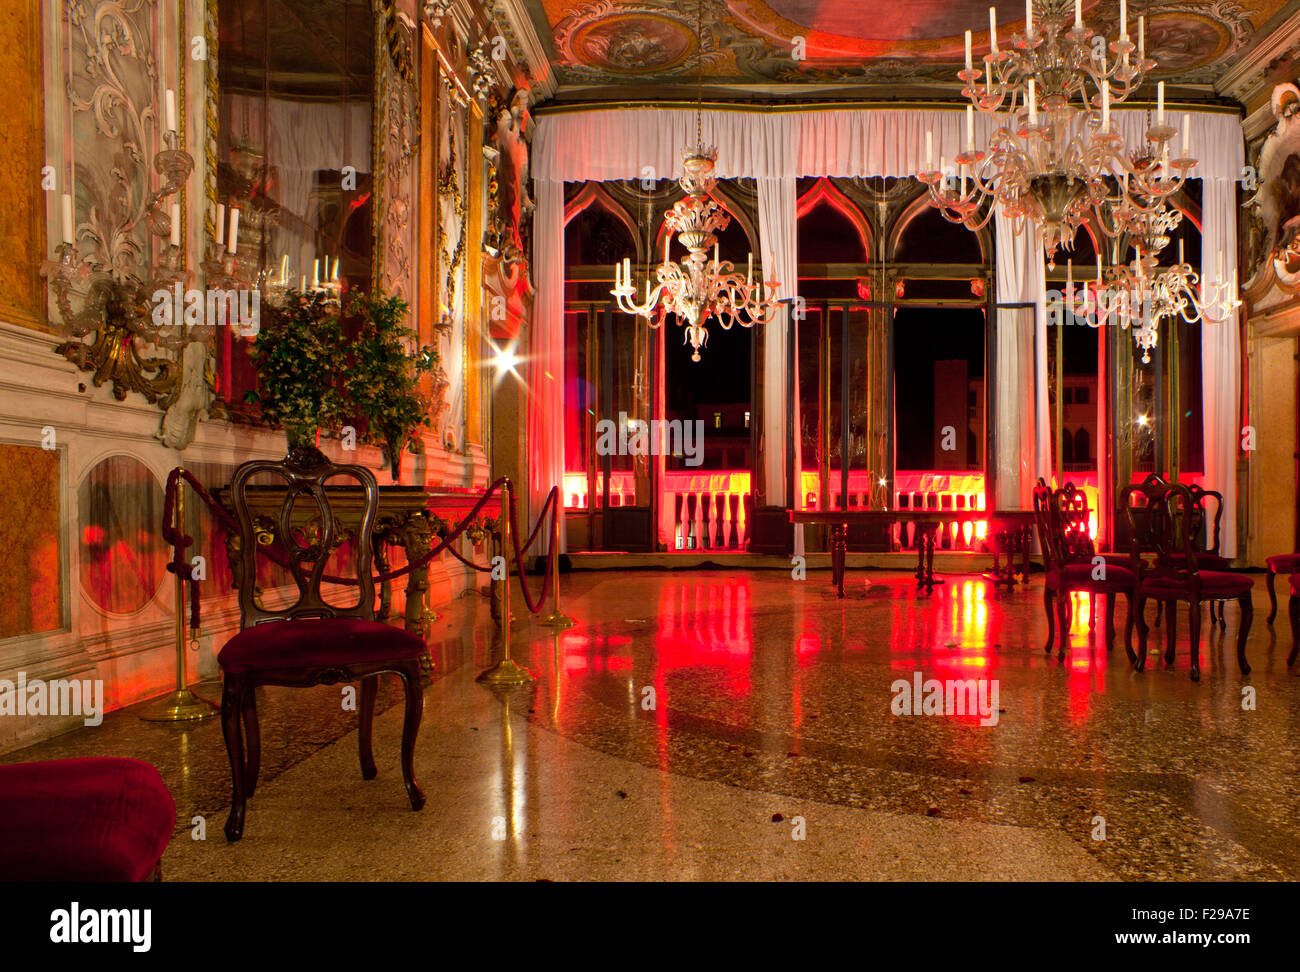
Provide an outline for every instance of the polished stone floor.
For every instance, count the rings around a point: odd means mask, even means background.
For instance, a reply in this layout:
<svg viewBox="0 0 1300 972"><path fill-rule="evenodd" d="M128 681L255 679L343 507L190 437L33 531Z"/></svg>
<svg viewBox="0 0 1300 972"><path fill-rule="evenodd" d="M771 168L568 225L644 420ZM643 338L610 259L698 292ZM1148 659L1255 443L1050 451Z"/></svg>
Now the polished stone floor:
<svg viewBox="0 0 1300 972"><path fill-rule="evenodd" d="M581 572L564 577L565 609L582 623L557 635L526 618L515 625L514 655L538 674L535 684L511 693L493 693L472 680L496 655L485 601L473 596L448 608L432 645L437 673L428 687L416 769L429 803L418 815L406 804L396 763L401 716L395 686L386 686L376 727L377 780L360 780L351 712L342 712L339 687L267 691L262 700L264 780L250 806L245 839L227 846L220 830L228 803L228 766L215 720L185 731L142 723L131 711L4 758L10 760L105 753L149 759L160 767L178 802L178 833L162 863L169 879L922 879L1300 879L1300 679L1285 668L1291 638L1283 610L1275 635L1264 622L1268 601L1258 576L1247 679L1235 669L1236 607L1227 606L1227 629L1205 630L1200 684L1189 681L1186 610L1182 608L1175 666L1162 665L1155 628L1147 672L1131 673L1120 644L1108 655L1081 599L1064 662L1045 654L1040 574L1029 589L996 593L977 576L952 575L927 598L901 573L854 571L845 600L832 596L826 571L797 582L781 571ZM895 714L894 683L920 679L997 681L997 716ZM207 840L191 839L198 817L207 827Z"/></svg>

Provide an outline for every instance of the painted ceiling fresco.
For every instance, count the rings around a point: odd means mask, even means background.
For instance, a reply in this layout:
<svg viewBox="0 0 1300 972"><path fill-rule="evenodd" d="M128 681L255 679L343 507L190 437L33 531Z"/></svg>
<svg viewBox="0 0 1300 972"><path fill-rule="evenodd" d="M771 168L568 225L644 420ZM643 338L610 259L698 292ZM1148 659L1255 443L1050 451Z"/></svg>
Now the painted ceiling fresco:
<svg viewBox="0 0 1300 972"><path fill-rule="evenodd" d="M612 0L530 0L537 25L549 27L558 79L564 85L691 81L701 67L709 83L891 82L906 80L954 81L963 56L963 31L976 28L975 50L988 50L988 0L700 0L702 29L697 32L697 0L622 2ZM1148 53L1160 62L1156 75L1187 83L1209 83L1218 78L1267 21L1287 4L1284 0L1128 0L1131 31L1140 13L1148 18ZM1117 34L1119 0L1084 0L1087 25ZM1023 0L996 0L1000 38L1024 29ZM795 38L803 38L806 58L794 59Z"/></svg>

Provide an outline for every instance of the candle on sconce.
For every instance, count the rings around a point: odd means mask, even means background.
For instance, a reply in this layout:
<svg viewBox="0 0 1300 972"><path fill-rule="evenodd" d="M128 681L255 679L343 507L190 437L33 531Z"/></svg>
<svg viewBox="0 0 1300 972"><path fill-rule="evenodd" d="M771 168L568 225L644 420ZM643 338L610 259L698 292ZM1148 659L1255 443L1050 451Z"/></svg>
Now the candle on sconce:
<svg viewBox="0 0 1300 972"><path fill-rule="evenodd" d="M665 236L664 243L664 253L663 262L669 262L670 252L671 234Z"/></svg>
<svg viewBox="0 0 1300 972"><path fill-rule="evenodd" d="M1190 113L1184 113L1183 118L1182 141L1182 156L1185 158L1189 157L1190 121Z"/></svg>
<svg viewBox="0 0 1300 972"><path fill-rule="evenodd" d="M622 272L622 283L625 288L631 287L630 262L630 258L625 257L623 261ZM667 248L665 248L665 260L666 256Z"/></svg>
<svg viewBox="0 0 1300 972"><path fill-rule="evenodd" d="M1157 85L1157 96L1158 100L1157 115L1157 123L1163 126L1165 119L1165 81L1160 81Z"/></svg>
<svg viewBox="0 0 1300 972"><path fill-rule="evenodd" d="M63 242L70 244L74 242L74 231L72 197L70 193L62 193L62 230Z"/></svg>
<svg viewBox="0 0 1300 972"><path fill-rule="evenodd" d="M319 271L320 259L316 258L313 265L313 286L314 288L318 286L320 281Z"/></svg>
<svg viewBox="0 0 1300 972"><path fill-rule="evenodd" d="M1181 237L1179 240L1178 260L1179 264L1183 264L1185 262L1184 255L1184 241Z"/></svg>
<svg viewBox="0 0 1300 972"><path fill-rule="evenodd" d="M1025 12L1026 26L1025 28L1027 37L1033 34L1033 17L1032 4L1033 0L1025 0Z"/></svg>
<svg viewBox="0 0 1300 972"><path fill-rule="evenodd" d="M1120 0L1120 14L1121 40L1128 40L1127 17L1127 0Z"/></svg>
<svg viewBox="0 0 1300 972"><path fill-rule="evenodd" d="M972 32L966 29L964 38L965 48L965 69L970 72L973 68L972 43Z"/></svg>
<svg viewBox="0 0 1300 972"><path fill-rule="evenodd" d="M177 120L175 90L167 88L165 94L166 131L174 133L177 129Z"/></svg>
<svg viewBox="0 0 1300 972"><path fill-rule="evenodd" d="M996 23L996 8L991 6L989 9L990 41L991 53L995 55L998 53Z"/></svg>
<svg viewBox="0 0 1300 972"><path fill-rule="evenodd" d="M231 207L230 212L230 224L227 236L227 247L229 254L233 256L237 254L238 236L238 230L240 215L240 210L236 207Z"/></svg>
<svg viewBox="0 0 1300 972"><path fill-rule="evenodd" d="M181 244L181 217L180 204L174 202L171 206L171 233L170 242L172 246L179 248Z"/></svg>
<svg viewBox="0 0 1300 972"><path fill-rule="evenodd" d="M748 255L747 285L752 287L753 275L753 255L751 250Z"/></svg>
<svg viewBox="0 0 1300 972"><path fill-rule="evenodd" d="M1140 62L1145 60L1145 15L1140 15L1138 19L1138 50Z"/></svg>
<svg viewBox="0 0 1300 972"><path fill-rule="evenodd" d="M339 278L339 272L340 258L336 257L334 261L333 272L330 278L332 282L338 282Z"/></svg>
<svg viewBox="0 0 1300 972"><path fill-rule="evenodd" d="M715 270L719 267L719 243L715 240L713 256L713 262Z"/></svg>
<svg viewBox="0 0 1300 972"><path fill-rule="evenodd" d="M1075 16L1074 25L1075 29L1081 29L1083 24L1082 15L1082 0L1075 0Z"/></svg>
<svg viewBox="0 0 1300 972"><path fill-rule="evenodd" d="M219 247L223 246L225 241L225 230L226 208L224 204L217 203L216 207L215 228L215 244Z"/></svg>
<svg viewBox="0 0 1300 972"><path fill-rule="evenodd" d="M925 141L926 147L926 167L927 171L933 171L933 130L928 128L926 132L926 137Z"/></svg>

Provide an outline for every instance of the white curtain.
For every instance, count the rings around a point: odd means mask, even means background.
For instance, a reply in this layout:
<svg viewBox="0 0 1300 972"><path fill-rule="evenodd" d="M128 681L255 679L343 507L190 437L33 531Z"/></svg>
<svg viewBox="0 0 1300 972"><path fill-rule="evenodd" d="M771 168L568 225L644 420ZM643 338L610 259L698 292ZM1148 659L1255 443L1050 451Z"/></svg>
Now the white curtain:
<svg viewBox="0 0 1300 972"><path fill-rule="evenodd" d="M774 320L766 326L764 362L763 443L767 505L784 505L790 498L786 496L786 455L789 436L797 436L797 390L787 388L787 348L788 322L793 305L780 309ZM761 261L766 278L780 281L778 293L783 300L797 296L797 205L794 176L776 179L762 178L757 181L757 194L761 253L755 256ZM790 429L787 418L790 396L794 396L796 407L796 425ZM798 465L796 447L796 483Z"/></svg>
<svg viewBox="0 0 1300 972"><path fill-rule="evenodd" d="M536 187L534 217L534 268L536 289L531 326L529 351L524 372L529 393L527 413L529 518L535 518L552 486L563 486L564 458L564 416L563 411L564 343L563 292L564 262L564 187L562 183L543 182ZM565 531L560 530L561 549L565 549Z"/></svg>
<svg viewBox="0 0 1300 972"><path fill-rule="evenodd" d="M997 509L1029 508L1034 480L1050 467L1050 430L1047 424L1046 326L1044 256L1039 229L1017 233L1000 209L995 213L997 290L996 357L993 368L995 387L996 496L986 498ZM1010 304L1034 304L1030 307L1003 307Z"/></svg>
<svg viewBox="0 0 1300 972"><path fill-rule="evenodd" d="M712 109L702 113L702 133L705 144L718 146L717 176L773 178L809 176L910 176L925 169L925 133L932 128L934 163L942 154L950 163L966 145L964 109L816 109L786 112L739 107L732 109ZM645 166L653 167L658 178L680 176L682 149L695 146L695 111L690 109L647 109L613 108L545 114L538 118L531 163L533 178L540 182L639 179ZM1201 161L1193 176L1237 179L1241 169L1241 126L1237 114L1211 111L1189 113L1190 153ZM1131 145L1143 143L1148 111L1119 109L1112 112L1113 123ZM975 144L985 144L994 126L991 117L975 112ZM1183 116L1172 112L1167 120L1182 129Z"/></svg>
<svg viewBox="0 0 1300 972"><path fill-rule="evenodd" d="M1225 323L1202 325L1202 400L1204 479L1205 488L1219 491L1223 497L1223 517L1221 525L1221 554L1230 559L1237 554L1236 519L1236 460L1241 431L1239 408L1240 398L1240 346L1236 312ZM1203 186L1201 279L1207 293L1213 293L1217 285L1230 283L1237 266L1237 195L1235 182L1224 179L1206 179ZM1239 134L1236 142L1239 152L1241 139Z"/></svg>

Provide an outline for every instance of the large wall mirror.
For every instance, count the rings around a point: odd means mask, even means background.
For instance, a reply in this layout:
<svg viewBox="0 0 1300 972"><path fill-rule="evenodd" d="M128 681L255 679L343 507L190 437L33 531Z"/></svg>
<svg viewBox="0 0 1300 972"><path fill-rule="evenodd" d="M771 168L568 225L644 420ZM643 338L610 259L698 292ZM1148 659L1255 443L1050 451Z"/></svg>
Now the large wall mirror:
<svg viewBox="0 0 1300 972"><path fill-rule="evenodd" d="M337 277L344 291L371 289L375 268L375 158L373 132L375 80L375 17L370 0L217 0L219 32L216 161L216 203L239 207L238 249L270 278L295 287ZM244 392L255 386L248 341L223 328L218 347L218 391L232 413L241 413Z"/></svg>

